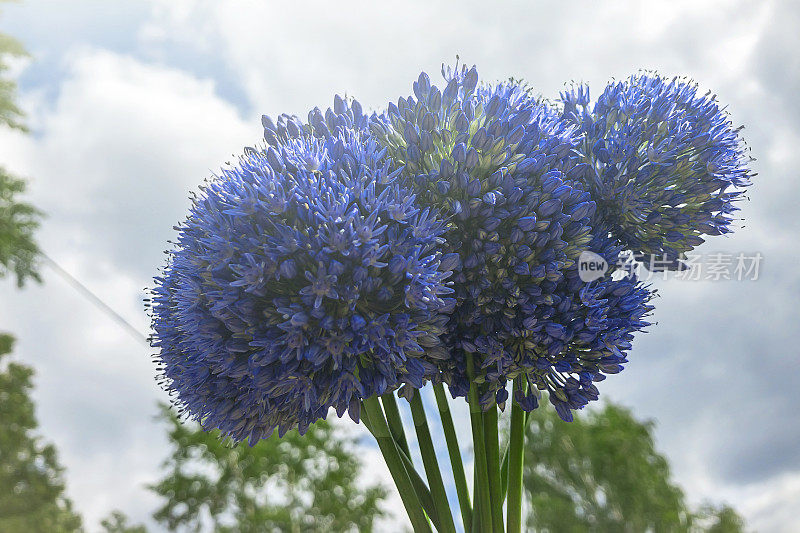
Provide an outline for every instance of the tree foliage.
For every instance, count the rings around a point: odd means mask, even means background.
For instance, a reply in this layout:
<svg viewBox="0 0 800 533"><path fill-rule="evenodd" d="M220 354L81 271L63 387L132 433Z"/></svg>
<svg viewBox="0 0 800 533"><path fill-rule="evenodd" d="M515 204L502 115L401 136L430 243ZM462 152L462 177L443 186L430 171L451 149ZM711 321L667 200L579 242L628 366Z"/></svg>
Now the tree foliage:
<svg viewBox="0 0 800 533"><path fill-rule="evenodd" d="M0 123L15 129L25 131L26 128L22 120L24 115L16 103L16 82L6 76L9 67L8 62L9 58L27 57L27 53L19 41L8 35L0 33ZM1 3L8 0L0 0Z"/></svg>
<svg viewBox="0 0 800 533"><path fill-rule="evenodd" d="M72 504L64 494L63 468L59 465L55 448L51 444L46 444L34 433L38 425L30 395L33 372L31 368L22 364L4 361L13 344L12 337L0 334L0 532L55 533L81 531L81 518L72 511Z"/></svg>
<svg viewBox="0 0 800 533"><path fill-rule="evenodd" d="M38 210L29 204L22 202L18 198L25 190L25 182L10 175L0 166L0 279L11 273L15 275L18 286L22 286L27 279L40 280L39 276L36 270L36 266L39 250L33 237L33 233L39 225L40 214Z"/></svg>
<svg viewBox="0 0 800 533"><path fill-rule="evenodd" d="M101 521L101 525L103 533L147 533L145 526L140 524L132 525L128 523L128 517L122 512L118 510L114 510L109 517L106 518Z"/></svg>
<svg viewBox="0 0 800 533"><path fill-rule="evenodd" d="M25 192L25 182L12 176L0 166L0 279L12 272L16 277L17 285L22 286L27 279L40 280L35 266L39 251L33 237L34 232L38 226L41 215L39 211L29 204L21 201L20 196ZM0 124L24 131L23 114L16 102L16 82L7 76L8 58L24 56L25 52L20 43L8 35L0 33Z"/></svg>
<svg viewBox="0 0 800 533"><path fill-rule="evenodd" d="M668 460L654 449L653 422L638 422L628 409L607 403L603 409L591 410L569 423L562 422L551 409L539 409L532 414L526 437L524 482L529 504L528 525L532 530L565 533L575 532L706 531L718 533L731 533L743 531L743 521L731 507L707 505L694 512L688 507L682 490L672 481Z"/></svg>
<svg viewBox="0 0 800 533"><path fill-rule="evenodd" d="M152 489L166 501L154 515L155 519L171 531L180 530L198 531L212 525L215 532L314 531L372 531L375 519L383 515L379 505L387 493L379 486L360 487L357 480L362 465L350 450L351 442L338 436L332 426L324 420L316 423L302 437L295 429L279 439L275 434L251 447L245 444L235 445L221 439L218 431L205 432L195 424L182 423L168 407L163 407L162 417L169 425L169 440L172 446L171 454L164 464L166 474Z"/></svg>

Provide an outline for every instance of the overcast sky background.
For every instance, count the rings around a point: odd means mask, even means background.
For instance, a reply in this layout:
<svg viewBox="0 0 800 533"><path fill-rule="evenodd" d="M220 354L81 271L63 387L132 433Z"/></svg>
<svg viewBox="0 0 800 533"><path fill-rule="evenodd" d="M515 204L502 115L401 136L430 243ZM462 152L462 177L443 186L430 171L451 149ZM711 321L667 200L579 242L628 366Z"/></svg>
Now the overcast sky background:
<svg viewBox="0 0 800 533"><path fill-rule="evenodd" d="M800 365L796 308L800 289L797 246L800 151L800 4L788 1L569 2L459 2L448 6L419 0L391 10L369 2L298 2L290 6L258 2L166 1L31 1L3 6L0 30L21 39L33 58L17 64L21 103L29 115L30 135L0 130L0 161L12 172L30 179L30 199L49 215L38 236L44 250L144 332L148 326L141 299L188 204L188 191L261 136L260 114L297 113L331 105L334 93L354 95L369 109L411 93L411 84L423 68L436 80L441 62L452 62L457 53L466 64L477 64L482 79L525 78L546 97L555 98L566 81L583 80L598 94L607 81L650 67L669 75L688 75L715 92L744 131L759 174L743 208L744 229L702 245L700 252L760 252L765 256L759 281L660 282L654 327L636 340L627 370L601 384L601 395L632 407L637 417L656 419L657 446L670 457L676 477L694 503L707 499L732 503L746 518L752 530L800 531ZM158 502L143 486L155 480L166 452L163 428L154 422L155 402L167 398L156 386L148 350L44 266L45 284L18 292L11 281L0 282L0 328L18 336L16 357L37 368L35 399L43 433L56 444L67 471L68 490L91 531L115 507L139 521L146 521ZM377 477L384 474L374 453L370 455Z"/></svg>

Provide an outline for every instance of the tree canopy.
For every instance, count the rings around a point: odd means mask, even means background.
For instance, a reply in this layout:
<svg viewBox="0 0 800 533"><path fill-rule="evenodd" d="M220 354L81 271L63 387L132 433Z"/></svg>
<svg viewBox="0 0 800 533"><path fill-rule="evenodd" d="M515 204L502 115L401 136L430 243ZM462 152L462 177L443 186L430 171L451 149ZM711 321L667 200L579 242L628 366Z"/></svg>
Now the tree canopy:
<svg viewBox="0 0 800 533"><path fill-rule="evenodd" d="M54 446L44 442L36 432L38 425L31 396L33 371L29 366L7 359L13 348L13 337L0 333L0 531L6 532L55 533L81 531L81 518L72 509L71 501L64 494L63 468L59 464ZM0 278L12 273L20 287L28 279L40 279L36 270L37 247L33 239L33 233L38 226L39 212L32 206L19 200L25 189L25 182L10 175L0 166ZM16 103L16 85L13 79L7 78L8 58L23 56L25 52L20 43L7 35L0 33L0 125L25 131L22 112Z"/></svg>
<svg viewBox="0 0 800 533"><path fill-rule="evenodd" d="M27 279L39 280L39 276L36 270L36 266L39 250L33 237L33 233L39 225L40 214L38 210L29 204L18 199L25 191L25 182L12 176L0 166L0 279L12 273L16 278L18 286L22 286Z"/></svg>
<svg viewBox="0 0 800 533"><path fill-rule="evenodd" d="M40 280L35 266L39 251L33 236L34 232L38 227L41 214L36 208L20 199L25 192L26 185L24 181L12 176L0 165L0 279L10 274L15 275L18 286L22 286L27 279ZM8 58L26 55L22 45L10 36L0 33L0 125L25 131L24 116L16 101L16 82L7 76Z"/></svg>
<svg viewBox="0 0 800 533"><path fill-rule="evenodd" d="M731 507L706 505L697 510L690 509L680 488L672 479L667 459L654 448L653 421L639 422L628 409L607 403L602 409L590 410L570 423L562 422L552 409L539 409L532 413L526 437L524 481L529 503L528 525L533 531L574 532L706 531L731 533L743 531L743 521Z"/></svg>
<svg viewBox="0 0 800 533"><path fill-rule="evenodd" d="M214 531L243 533L273 531L372 531L375 519L383 515L379 505L387 494L381 486L361 486L357 478L363 466L350 448L352 441L338 436L333 426L324 420L313 424L302 437L297 431L289 431L282 439L275 434L251 447L246 444L235 445L221 439L218 431L204 432L197 424L182 423L170 409L163 407L162 417L169 426L170 455L164 463L165 473L163 478L150 488L165 500L153 516L171 532L177 529L195 531L213 526Z"/></svg>
<svg viewBox="0 0 800 533"><path fill-rule="evenodd" d="M129 524L129 519L124 513L118 510L113 510L110 516L102 520L100 524L104 533L147 533L145 526L140 524L133 525Z"/></svg>
<svg viewBox="0 0 800 533"><path fill-rule="evenodd" d="M33 370L26 365L5 360L11 351L13 340L9 335L0 335L0 532L55 533L81 531L81 518L73 511L71 502L64 494L63 469L58 462L55 447L45 442L35 433L38 425L31 396Z"/></svg>
<svg viewBox="0 0 800 533"><path fill-rule="evenodd" d="M9 127L25 131L26 127L23 121L24 114L18 106L16 102L16 81L6 76L9 67L8 62L9 58L27 57L27 53L20 42L7 34L0 33L0 123ZM8 0L0 0L0 2L4 2Z"/></svg>

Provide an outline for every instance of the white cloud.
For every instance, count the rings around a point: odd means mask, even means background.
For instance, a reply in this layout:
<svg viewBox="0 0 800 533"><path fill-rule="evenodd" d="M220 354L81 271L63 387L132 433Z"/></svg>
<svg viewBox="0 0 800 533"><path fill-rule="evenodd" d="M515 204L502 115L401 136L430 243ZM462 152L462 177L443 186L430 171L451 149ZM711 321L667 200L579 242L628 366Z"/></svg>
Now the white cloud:
<svg viewBox="0 0 800 533"><path fill-rule="evenodd" d="M667 73L694 75L706 84L717 84L740 75L768 12L768 3L755 4L743 1L677 2L657 1L636 7L622 0L602 3L574 2L554 9L509 2L488 7L484 2L470 1L452 5L418 1L391 6L357 1L333 3L318 1L295 4L272 4L250 1L237 2L235 7L208 0L173 2L154 0L154 18L140 30L142 38L153 48L181 45L221 54L240 79L256 111L267 113L290 112L303 114L314 105L329 105L332 93L347 91L369 106L380 106L410 92L412 82L421 68L436 76L442 62L452 63L457 53L468 64L477 63L485 79L501 79L511 75L525 77L546 95L555 96L566 80L579 79L593 82L595 88L613 76L625 76L641 68L657 68Z"/></svg>
<svg viewBox="0 0 800 533"><path fill-rule="evenodd" d="M260 129L258 121L242 122L233 106L217 97L212 81L198 80L180 71L143 64L132 58L98 50L80 49L72 52L69 67L70 76L61 84L58 98L53 105L35 108L32 119L35 136L29 139L23 157L28 163L25 173L33 176L32 192L37 202L58 224L58 240L66 245L90 249L91 258L104 257L126 270L143 266L153 268L174 224L183 216L188 203L188 193L242 147L258 138ZM59 253L58 244L48 242L50 227L46 226L42 237L53 255Z"/></svg>

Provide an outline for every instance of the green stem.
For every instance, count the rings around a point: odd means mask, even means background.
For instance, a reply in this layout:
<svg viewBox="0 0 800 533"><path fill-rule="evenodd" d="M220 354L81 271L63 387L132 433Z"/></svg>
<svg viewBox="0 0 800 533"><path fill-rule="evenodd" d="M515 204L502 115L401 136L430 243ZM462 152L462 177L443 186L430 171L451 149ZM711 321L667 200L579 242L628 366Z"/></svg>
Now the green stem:
<svg viewBox="0 0 800 533"><path fill-rule="evenodd" d="M480 520L481 512L481 506L482 500L480 492L478 492L478 487L479 483L477 470L473 464L473 488L474 502L473 511L470 523L473 533L481 533L481 527Z"/></svg>
<svg viewBox="0 0 800 533"><path fill-rule="evenodd" d="M442 528L438 529L442 533L455 533L455 528L447 496L431 436L420 391L416 390L410 402L412 415L425 470L437 513L440 519Z"/></svg>
<svg viewBox="0 0 800 533"><path fill-rule="evenodd" d="M389 392L381 396L382 401L390 431L399 449L403 451L406 455L410 457L409 445L408 445L403 427L402 420L396 399L393 393Z"/></svg>
<svg viewBox="0 0 800 533"><path fill-rule="evenodd" d="M493 402L489 408L483 413L484 425L484 435L486 442L486 450L489 484L492 523L494 533L503 533L504 527L502 513L501 487L500 484L500 459L498 425L498 413L497 404Z"/></svg>
<svg viewBox="0 0 800 533"><path fill-rule="evenodd" d="M507 491L508 486L509 454L510 443L506 443L501 464L501 502L505 502Z"/></svg>
<svg viewBox="0 0 800 533"><path fill-rule="evenodd" d="M522 504L522 493L525 426L525 414L519 405L512 399L508 461L508 482L507 529L508 533L522 533L522 514L521 510ZM523 388L524 393L525 382L518 377L515 381L513 389Z"/></svg>
<svg viewBox="0 0 800 533"><path fill-rule="evenodd" d="M501 491L502 501L505 501L508 487L509 455L510 443L507 443L504 453L501 468ZM531 413L523 411L523 435L527 429ZM526 384L522 385L527 388Z"/></svg>
<svg viewBox="0 0 800 533"><path fill-rule="evenodd" d="M448 402L443 385L440 383L433 386L447 446L459 503L463 525L466 533L471 533L471 521L472 509L460 451Z"/></svg>
<svg viewBox="0 0 800 533"><path fill-rule="evenodd" d="M363 406L373 430L374 435L388 467L410 519L414 531L418 533L425 532L430 533L431 529L420 501L404 465L397 447L392 438L390 430L377 396L374 395L362 401Z"/></svg>
<svg viewBox="0 0 800 533"><path fill-rule="evenodd" d="M424 510L428 515L436 528L439 529L439 520L434 505L432 496L426 484L414 467L413 463L408 455L398 448L398 450L404 466L408 474ZM367 417L366 413L362 413L362 421L370 432L374 437L374 430Z"/></svg>
<svg viewBox="0 0 800 533"><path fill-rule="evenodd" d="M470 386L468 394L468 398L473 439L475 471L475 485L473 489L476 501L473 511L473 532L479 527L482 533L487 533L492 531L489 497L488 476L482 413L478 395L478 384L473 381L474 370L473 365L473 357L470 353L467 357L467 372L470 379Z"/></svg>
<svg viewBox="0 0 800 533"><path fill-rule="evenodd" d="M411 459L402 450L398 450L404 465L410 477L412 483L419 497L424 510L438 531L441 531L441 523L435 505L433 497L425 482L414 467Z"/></svg>

